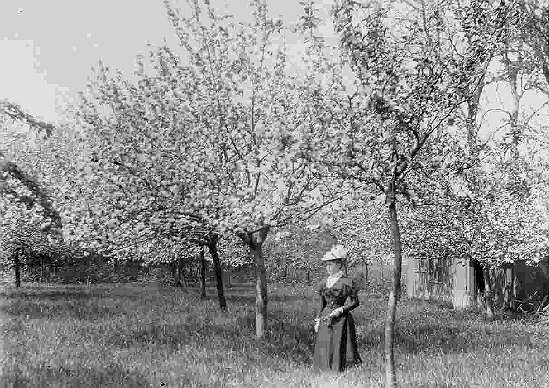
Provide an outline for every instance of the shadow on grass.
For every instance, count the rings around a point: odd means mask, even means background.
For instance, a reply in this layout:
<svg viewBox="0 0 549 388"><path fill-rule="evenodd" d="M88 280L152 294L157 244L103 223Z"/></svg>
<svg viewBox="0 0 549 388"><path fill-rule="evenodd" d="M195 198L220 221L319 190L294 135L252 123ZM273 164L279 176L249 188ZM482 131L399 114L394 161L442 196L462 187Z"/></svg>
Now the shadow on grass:
<svg viewBox="0 0 549 388"><path fill-rule="evenodd" d="M177 324L149 323L140 327L105 334L104 340L107 347L112 346L124 349L133 347L156 348L173 353L188 347L207 352L207 356L214 358L218 355L230 351L236 352L249 361L255 361L267 359L276 360L284 360L307 367L311 364L315 338L312 324L308 324L310 317L297 313L290 314L283 311L270 311L268 319L268 324L265 337L259 341L255 339L255 317L253 313L238 317L229 323L206 321L199 317ZM361 342L361 352L379 348L379 338L366 336L367 341ZM276 368L275 362L266 366Z"/></svg>
<svg viewBox="0 0 549 388"><path fill-rule="evenodd" d="M213 353L225 349L243 353L247 358L259 354L276 358L284 358L298 364L309 364L314 346L314 337L310 312L298 310L295 304L285 302L309 300L302 295L288 295L283 291L269 296L270 301L282 302L281 307L289 306L290 311L270 310L266 337L260 341L255 341L255 318L253 312L249 311L234 318L223 316L211 318L189 315L181 315L183 322L174 324L158 322L140 326L132 325L101 334L99 338L107 344L122 348L147 345L166 348L170 352L176 352L183 344L200 349L204 345L211 347ZM542 346L532 343L529 334L501 327L497 328L480 322L473 322L475 315L471 313L459 314L443 306L420 303L409 303L403 307L404 312L397 323L396 334L396 347L402 352L414 354L425 352L459 353L512 346L516 345L531 348ZM92 321L104 317L113 317L127 312L129 301L153 298L151 303L158 303L158 296L179 296L173 289L161 289L150 295L146 288L121 288L105 286L91 288L91 292L80 287L67 287L61 288L39 287L7 293L9 303L1 306L0 310L14 317L48 319L59 315ZM366 295L363 306L354 314L356 324L366 324L358 333L359 351L363 352L380 349L383 342L383 312L373 307L379 299ZM226 291L229 304L253 306L255 299L253 286L241 286ZM115 297L120 300L113 306L97 303L102 297ZM209 299L216 300L215 290L209 289ZM167 316L174 316L170 309ZM123 310L118 306L126 304Z"/></svg>
<svg viewBox="0 0 549 388"><path fill-rule="evenodd" d="M253 305L256 300L255 295L240 295L232 293L225 294L225 296L228 303L236 303L248 305ZM278 295L268 295L268 302L292 302L304 300L308 300L302 296ZM206 300L217 300L217 296L211 295L207 295Z"/></svg>
<svg viewBox="0 0 549 388"><path fill-rule="evenodd" d="M81 290L72 289L68 290L62 290L45 289L41 290L24 290L16 292L5 293L1 295L7 299L37 299L51 301L55 301L59 300L63 301L68 300L89 299L95 297L102 297L103 293L96 290L88 292Z"/></svg>
<svg viewBox="0 0 549 388"><path fill-rule="evenodd" d="M57 299L55 303L36 303L31 299L26 300L18 300L4 306L0 307L0 312L9 315L7 316L29 319L53 319L59 317L73 318L92 321L102 318L111 317L122 314L118 306L109 307L88 303L84 300L61 300Z"/></svg>
<svg viewBox="0 0 549 388"><path fill-rule="evenodd" d="M314 334L312 330L294 322L289 322L275 314L271 314L265 338L259 341L255 339L255 319L253 315L236 318L236 323L226 324L211 322L204 322L198 318L194 320L178 324L150 323L134 329L106 334L105 345L122 348L155 346L171 352L176 352L186 345L202 350L211 350L212 357L224 351L234 351L240 353L246 358L254 359L259 355L285 359L300 364L306 364L310 363L314 340Z"/></svg>
<svg viewBox="0 0 549 388"><path fill-rule="evenodd" d="M38 319L43 318L50 319L60 316L81 319L93 320L103 317L116 315L121 313L120 305L126 304L130 301L140 301L147 291L132 294L117 292L116 288L110 287L85 289L81 287L60 287L34 286L26 288L7 290L0 294L5 302L0 308L1 312L13 317L22 317L28 319ZM100 305L103 298L115 298L120 301L114 306Z"/></svg>
<svg viewBox="0 0 549 388"><path fill-rule="evenodd" d="M98 387L107 386L130 387L151 387L145 376L134 370L129 370L118 365L112 365L100 370L96 369L88 368L82 365L76 365L72 368L60 367L53 368L48 365L40 364L36 366L26 365L23 373L17 365L13 370L4 371L0 379L0 386L9 387L46 387L50 386L83 387Z"/></svg>
<svg viewBox="0 0 549 388"><path fill-rule="evenodd" d="M466 328L461 326L438 324L431 324L422 326L415 327L410 330L397 330L396 343L404 352L415 354L426 351L434 351L446 353L476 352L484 350L502 349L512 346L518 346L530 348L538 348L543 346L533 343L528 333L519 333L515 330L503 329L494 330L486 329L478 329Z"/></svg>
<svg viewBox="0 0 549 388"><path fill-rule="evenodd" d="M482 313L474 310L458 311L453 310L446 304L410 301L402 306L400 315L396 322L395 333L395 346L400 352L412 354L427 353L457 353L490 351L512 347L533 348L543 349L547 344L536 343L532 338L526 327L521 328L514 327L513 322L518 319L501 317L495 322L489 322L482 319ZM384 341L384 314L378 314L374 316L368 316L363 327L358 333L359 349L378 348L381 352ZM360 324L362 318L366 316L362 314L354 320Z"/></svg>
<svg viewBox="0 0 549 388"><path fill-rule="evenodd" d="M249 305L253 305L255 302L255 285L251 284L241 284L237 285L233 285L225 288L224 292L225 298L228 303L239 303ZM299 294L290 295L283 292L273 292L273 290L269 290L268 297L268 301L277 302L290 302L302 300L311 300L311 297L309 297ZM217 301L218 297L216 287L208 287L206 290L206 297L201 300ZM197 287L188 287L186 290L193 294L199 295L201 290Z"/></svg>
<svg viewBox="0 0 549 388"><path fill-rule="evenodd" d="M53 286L34 284L18 288L10 287L0 292L0 296L8 299L30 299L34 298L42 300L70 300L85 299L107 297L119 297L137 300L147 293L147 289L143 287L135 287L108 285L99 286L95 285L91 287L75 285L57 285Z"/></svg>

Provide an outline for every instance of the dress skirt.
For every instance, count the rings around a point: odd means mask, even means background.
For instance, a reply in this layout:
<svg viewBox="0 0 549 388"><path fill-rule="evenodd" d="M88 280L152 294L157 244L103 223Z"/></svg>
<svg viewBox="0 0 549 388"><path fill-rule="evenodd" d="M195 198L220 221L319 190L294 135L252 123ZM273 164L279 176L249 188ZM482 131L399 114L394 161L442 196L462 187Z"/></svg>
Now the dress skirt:
<svg viewBox="0 0 549 388"><path fill-rule="evenodd" d="M349 312L335 319L324 318L321 322L316 338L313 359L313 369L317 371L333 371L337 372L342 371L348 367L359 364L362 362L357 349L357 339L355 326L353 318Z"/></svg>

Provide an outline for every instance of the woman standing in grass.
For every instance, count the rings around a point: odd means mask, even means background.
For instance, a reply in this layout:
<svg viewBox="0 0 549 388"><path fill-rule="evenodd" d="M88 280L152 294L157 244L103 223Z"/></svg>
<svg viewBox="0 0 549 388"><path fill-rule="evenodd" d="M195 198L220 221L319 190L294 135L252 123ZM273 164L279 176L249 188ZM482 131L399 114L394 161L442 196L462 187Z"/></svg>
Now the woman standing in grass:
<svg viewBox="0 0 549 388"><path fill-rule="evenodd" d="M347 258L347 253L343 246L337 245L327 252L321 260L326 263L328 277L321 282L317 288L317 311L315 323L316 340L313 361L314 370L342 371L347 367L361 363L357 348L356 330L353 318L350 312L359 305L356 286L344 273L343 261Z"/></svg>

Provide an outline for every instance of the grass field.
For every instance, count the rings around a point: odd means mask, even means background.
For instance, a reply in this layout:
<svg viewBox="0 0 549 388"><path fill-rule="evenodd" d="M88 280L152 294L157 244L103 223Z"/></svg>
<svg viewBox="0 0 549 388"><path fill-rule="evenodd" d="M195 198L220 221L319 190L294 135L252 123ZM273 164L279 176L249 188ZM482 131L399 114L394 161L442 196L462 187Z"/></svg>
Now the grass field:
<svg viewBox="0 0 549 388"><path fill-rule="evenodd" d="M313 344L311 290L271 286L269 303L270 324L267 337L261 341L254 340L253 291L248 287L234 287L228 290L229 312L218 312L213 290L207 300L199 300L195 291L139 285L56 286L26 285L20 289L7 288L2 293L0 311L3 335L1 386L88 387L115 386L126 387L214 387L218 386L279 387L335 387L380 386L383 378L382 335L385 301L384 295L361 292L361 305L354 315L358 324L359 348L364 364L340 375L314 374L311 370L311 355ZM543 325L514 320L487 322L472 312L456 312L446 306L403 300L399 310L396 358L401 386L426 387L462 387L549 386L549 329Z"/></svg>

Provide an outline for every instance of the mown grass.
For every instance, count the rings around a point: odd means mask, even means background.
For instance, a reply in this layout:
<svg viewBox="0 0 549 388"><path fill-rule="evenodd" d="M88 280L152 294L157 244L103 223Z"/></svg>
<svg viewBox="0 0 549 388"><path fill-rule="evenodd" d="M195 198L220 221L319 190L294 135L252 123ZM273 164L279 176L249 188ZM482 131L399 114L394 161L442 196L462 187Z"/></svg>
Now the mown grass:
<svg viewBox="0 0 549 388"><path fill-rule="evenodd" d="M366 291L360 295L362 303L354 315L358 324L359 348L364 364L339 375L315 374L311 371L311 355L313 346L311 290L271 286L269 306L270 317L268 334L262 342L254 340L253 290L248 287L234 287L228 290L228 313L218 311L213 288L207 300L200 300L195 291L139 285L55 286L27 285L19 290L8 288L2 294L0 310L3 334L0 386L141 387L220 387L224 386L273 387L337 387L380 386L383 379L382 343L385 296ZM423 302L402 300L399 311L396 354L399 380L404 387L494 387L549 386L549 329L542 325L516 320L486 322L473 312L456 312L446 306Z"/></svg>

